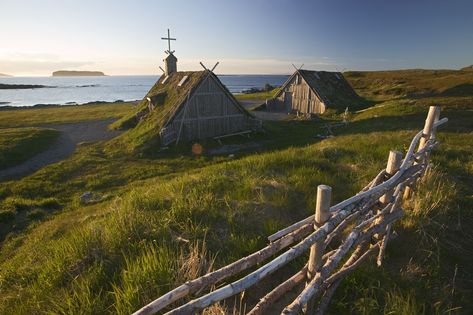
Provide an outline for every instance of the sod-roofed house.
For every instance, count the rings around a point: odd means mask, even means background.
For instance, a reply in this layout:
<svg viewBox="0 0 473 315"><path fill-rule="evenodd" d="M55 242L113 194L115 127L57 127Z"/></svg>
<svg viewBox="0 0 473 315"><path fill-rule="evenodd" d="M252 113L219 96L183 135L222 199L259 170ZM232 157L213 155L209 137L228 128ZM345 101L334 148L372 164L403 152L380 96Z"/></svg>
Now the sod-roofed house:
<svg viewBox="0 0 473 315"><path fill-rule="evenodd" d="M261 122L244 109L213 72L209 70L197 71L173 72L164 74L148 93L144 99L148 102L149 116L155 115L160 116L156 126L159 130L159 134L162 144L167 145L171 143L225 136L245 132L257 131L261 129Z"/></svg>
<svg viewBox="0 0 473 315"><path fill-rule="evenodd" d="M132 129L124 137L128 137L128 142L133 142L133 147L152 146L157 144L166 145L188 141L212 138L220 138L225 136L248 133L262 130L262 122L254 117L244 108L240 104L212 71L206 68L201 71L177 71L177 59L169 45L164 62L164 73L146 95L140 103L137 110L133 115L123 119L118 123L119 127ZM174 40L169 37L165 40Z"/></svg>
<svg viewBox="0 0 473 315"><path fill-rule="evenodd" d="M319 114L323 113L329 108L333 108L339 110L345 109L359 100L359 97L340 72L314 71L298 69L294 72L282 86L279 91L274 97L266 102L267 109L271 111L284 111L290 113L313 114Z"/></svg>

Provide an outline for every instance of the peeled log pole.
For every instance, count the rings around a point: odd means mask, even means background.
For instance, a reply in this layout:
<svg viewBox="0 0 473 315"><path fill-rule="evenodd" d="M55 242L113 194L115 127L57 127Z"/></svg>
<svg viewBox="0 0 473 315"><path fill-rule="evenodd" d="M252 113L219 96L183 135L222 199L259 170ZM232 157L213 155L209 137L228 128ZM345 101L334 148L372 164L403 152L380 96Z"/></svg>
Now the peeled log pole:
<svg viewBox="0 0 473 315"><path fill-rule="evenodd" d="M362 245L359 246L348 260L339 271L330 277L325 281L321 287L321 290L325 290L324 294L321 299L319 303L316 315L321 315L325 314L326 310L333 295L336 290L343 279L345 277L352 271L357 268L373 253L379 248L381 242L378 242L362 254Z"/></svg>
<svg viewBox="0 0 473 315"><path fill-rule="evenodd" d="M276 270L285 265L309 249L312 244L319 239L327 236L332 231L347 217L352 213L361 208L369 208L379 201L378 200L387 190L392 188L390 186L386 186L363 199L356 204L350 204L347 208L337 212L322 226L292 248L250 274L232 283L191 301L186 304L171 311L165 314L191 314L208 306L218 301L222 300L245 290ZM404 179L399 176L395 179L400 181L399 185L404 180L410 180L411 171L401 175L408 178ZM414 172L418 167L413 167Z"/></svg>
<svg viewBox="0 0 473 315"><path fill-rule="evenodd" d="M308 232L313 230L312 225L306 225L286 235L282 238L277 240L261 250L209 274L188 282L165 294L134 313L134 315L140 314L153 314L174 302L189 294L195 293L199 290L238 273L267 259L282 249L303 238ZM296 255L298 256L320 237L324 237L329 233L341 222L358 208L362 206L358 204L353 204L333 216L325 225L321 227L322 231L318 230L314 232L304 240L304 246L308 247L303 249ZM373 197L362 200L363 207L371 207L384 192L384 189ZM219 290L209 293L210 294L217 292Z"/></svg>
<svg viewBox="0 0 473 315"><path fill-rule="evenodd" d="M260 280L286 264L306 251L319 239L326 237L340 223L348 216L358 208L354 206L347 209L341 210L322 226L303 240L284 253L274 259L268 263L243 278L207 294L171 311L166 314L191 314L208 306L218 301L222 300L245 290ZM373 205L384 191L381 191L380 193L366 200L364 206Z"/></svg>
<svg viewBox="0 0 473 315"><path fill-rule="evenodd" d="M402 216L402 211L398 210L397 212L391 213L384 217L383 221L363 232L361 231L366 225L364 221L360 225L356 226L337 250L335 254L330 257L319 272L316 275L309 284L296 299L296 300L283 310L282 314L298 314L311 298L317 294L324 280L328 278L329 274L337 267L343 257L348 253L352 246L357 244L376 233L378 233L387 227L386 225L398 219Z"/></svg>
<svg viewBox="0 0 473 315"><path fill-rule="evenodd" d="M314 229L311 225L307 225L281 238L262 249L250 255L208 274L194 280L189 281L167 293L135 312L134 315L153 314L170 304L184 297L214 284L226 278L234 275L265 260L281 250L302 239Z"/></svg>
<svg viewBox="0 0 473 315"><path fill-rule="evenodd" d="M217 282L234 275L267 259L282 249L301 239L314 229L311 225L306 225L297 230L272 243L263 249L237 261L218 270L186 283L167 293L135 312L134 314L153 314L170 304L188 295L196 292ZM385 187L373 195L366 198L355 204L351 204L346 208L334 214L332 218L318 230L313 233L289 251L283 254L288 260L283 262L282 265L286 264L295 257L299 256L304 251L320 237L324 237L332 231L352 213L359 211L363 212L378 202L378 198L387 191L391 187ZM197 299L186 304L175 310L176 311L185 306L191 308L190 314L194 306L186 306L191 302L200 303L199 300L209 295L220 293L222 289L227 288L225 294L225 298L232 295L226 286ZM233 294L239 293L259 280L256 279L247 284L239 291ZM411 172L406 172L405 176L409 179ZM263 272L266 265L254 272L259 270ZM274 269L280 268L277 265ZM414 167L412 171L417 171ZM302 246L298 250L297 246ZM401 181L407 179L401 178ZM267 276L265 273L262 277Z"/></svg>
<svg viewBox="0 0 473 315"><path fill-rule="evenodd" d="M381 242L380 248L377 259L377 265L380 266L382 265L382 261L384 257L385 251L387 245L388 239L389 241L392 225L388 224L386 229L386 233L383 238ZM399 185L401 186L398 186L395 193L396 195L395 199L392 206L391 212L395 212L400 206L402 199L403 193L403 189L404 189L403 185Z"/></svg>
<svg viewBox="0 0 473 315"><path fill-rule="evenodd" d="M401 164L402 158L402 153L400 152L391 150L389 154L388 160L386 168L386 172L387 176L391 177L392 176L398 171ZM384 205L390 202L392 198L393 192L393 190L390 190L384 195L380 198L380 202Z"/></svg>
<svg viewBox="0 0 473 315"><path fill-rule="evenodd" d="M427 117L425 121L424 128L422 132L422 136L419 142L418 151L422 150L425 146L428 140L429 140L440 121L437 121L440 114L440 108L437 106L430 106L429 111ZM404 198L406 199L410 197L412 193L410 187L406 187L404 194ZM421 162L424 162L426 156L424 155Z"/></svg>
<svg viewBox="0 0 473 315"><path fill-rule="evenodd" d="M323 225L328 219L330 215L329 213L330 207L331 194L332 188L326 185L319 185L317 188L317 195L315 215L315 227ZM322 260L322 256L325 249L325 243L323 238L318 240L311 246L308 264L307 277L309 281L312 279L323 263ZM307 305L306 313L313 313L315 300L311 300Z"/></svg>
<svg viewBox="0 0 473 315"><path fill-rule="evenodd" d="M340 210L372 194L376 193L387 185L392 185L404 172L412 163L415 147L419 141L422 135L422 131L418 132L412 140L408 150L401 165L400 170L392 178L385 182L368 190L358 194L339 203L335 205L330 208L330 212L335 212ZM313 223L313 216L310 216L269 236L268 239L269 241L273 241L289 233L306 224ZM442 119L434 123L434 128L435 128L449 121L447 118L442 118Z"/></svg>
<svg viewBox="0 0 473 315"><path fill-rule="evenodd" d="M263 315L268 313L268 309L276 302L286 293L292 290L296 286L306 279L307 275L307 265L305 265L303 269L298 272L284 282L279 285L263 297L254 307L247 315ZM323 259L324 262L332 255L337 251L333 250L323 255Z"/></svg>
<svg viewBox="0 0 473 315"><path fill-rule="evenodd" d="M278 251L288 246L297 240L294 236L289 244L285 241L278 244L280 240L268 246L260 251L231 264L201 278L190 281L168 293L136 312L135 314L149 314L158 311L173 302L189 294L194 293L206 287L233 275L260 262L265 260ZM420 157L421 150L414 155L414 147L422 136L422 132L413 138L399 171L390 179L379 186L375 184L376 178L372 181L368 190L350 198L334 206L330 209L334 217L341 213L345 214L354 212L357 208L361 208L365 207L367 203L373 204L373 198L369 198L377 195L381 192L387 192L402 176L406 177L404 173L410 166L414 157ZM295 233L299 237L308 233L299 233L300 231L310 227L314 220L312 216L283 229L268 239L275 240L286 235ZM448 121L448 119L444 118L433 123L434 130L439 126ZM309 237L310 241L317 240L320 235L313 235L314 233ZM300 243L296 246L310 244L309 239L307 239ZM403 182L412 182L411 178L406 178ZM413 177L417 176L417 173L411 176ZM279 244L276 246L272 245Z"/></svg>
<svg viewBox="0 0 473 315"><path fill-rule="evenodd" d="M318 227L323 225L327 221L329 217L329 213L331 194L332 189L328 186L324 185L319 185L317 188L317 195L315 217L315 225ZM311 246L310 251L310 255L308 265L308 279L311 279L312 277L320 267L322 263L322 256L325 248L323 239L319 239Z"/></svg>
<svg viewBox="0 0 473 315"><path fill-rule="evenodd" d="M278 286L273 290L261 299L257 304L247 315L260 315L265 314L268 309L274 302L279 300L284 294L290 291L304 280L306 279L307 271L307 264L304 268L295 274L290 278Z"/></svg>
<svg viewBox="0 0 473 315"><path fill-rule="evenodd" d="M250 274L234 282L205 295L167 313L168 314L192 314L218 301L222 300L245 290L254 284L308 250L313 243L317 240L324 237L338 225L344 218L350 214L349 212L342 211L317 230L311 234L298 244Z"/></svg>
<svg viewBox="0 0 473 315"><path fill-rule="evenodd" d="M433 129L435 128L434 125L435 121L438 116L437 112L441 109L437 106L431 106L430 105L428 114L425 123L422 137L419 142L419 145L418 150L422 149L425 145L425 143L429 140L432 135Z"/></svg>

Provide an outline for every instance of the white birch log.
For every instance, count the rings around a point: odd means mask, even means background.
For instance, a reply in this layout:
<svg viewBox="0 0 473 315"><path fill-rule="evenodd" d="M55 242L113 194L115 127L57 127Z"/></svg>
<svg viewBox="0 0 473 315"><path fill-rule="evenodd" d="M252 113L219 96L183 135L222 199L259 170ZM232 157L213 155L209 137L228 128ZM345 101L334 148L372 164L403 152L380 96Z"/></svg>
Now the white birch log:
<svg viewBox="0 0 473 315"><path fill-rule="evenodd" d="M397 211L389 214L383 218L383 221L363 232L360 230L365 227L365 223L363 221L359 226L355 227L335 253L328 259L322 268L311 281L309 284L295 300L283 310L282 314L297 314L301 311L303 306L314 296L317 294L323 281L329 277L329 276L338 265L342 259L354 245L361 242L374 234L379 232L386 228L386 225L398 219L402 216L402 210Z"/></svg>
<svg viewBox="0 0 473 315"><path fill-rule="evenodd" d="M265 277L288 263L309 249L311 245L315 243L319 239L326 237L329 232L333 231L336 226L352 212L344 210L338 213L317 230L311 234L302 241L268 263L246 276L234 282L205 295L199 298L193 300L165 314L191 314L208 306L218 301L222 300L245 290Z"/></svg>
<svg viewBox="0 0 473 315"><path fill-rule="evenodd" d="M297 230L272 243L264 248L250 255L208 274L194 280L189 281L167 293L133 313L137 315L149 314L153 314L157 312L172 303L188 295L196 292L212 285L224 279L234 275L255 265L267 259L281 250L302 239L313 230L312 226L308 225Z"/></svg>
<svg viewBox="0 0 473 315"><path fill-rule="evenodd" d="M378 192L379 189L383 189L379 186L386 185L391 185L394 187L393 183L397 180L412 163L414 151L417 144L422 136L422 131L420 131L413 138L399 170L394 177L382 184L382 185L376 186L362 193L358 194L335 205L330 208L330 211L333 212L338 211L351 204L356 202L370 194ZM293 224L294 225L289 226L284 229L279 231L268 237L267 239L271 241L281 237L286 234L291 232L296 229L305 224L313 223L313 217L311 216ZM448 122L448 118L444 118L434 123L434 129L445 123Z"/></svg>

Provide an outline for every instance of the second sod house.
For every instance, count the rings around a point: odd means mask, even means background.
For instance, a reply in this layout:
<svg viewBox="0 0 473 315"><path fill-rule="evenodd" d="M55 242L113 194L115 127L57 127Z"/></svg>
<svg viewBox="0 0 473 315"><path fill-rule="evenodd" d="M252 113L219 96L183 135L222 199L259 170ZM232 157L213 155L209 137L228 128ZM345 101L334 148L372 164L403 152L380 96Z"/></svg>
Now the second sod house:
<svg viewBox="0 0 473 315"><path fill-rule="evenodd" d="M310 115L311 114L323 114L329 107L338 110L342 110L359 102L359 97L340 72L313 71L297 69L281 87L279 91L274 97L266 102L267 110Z"/></svg>

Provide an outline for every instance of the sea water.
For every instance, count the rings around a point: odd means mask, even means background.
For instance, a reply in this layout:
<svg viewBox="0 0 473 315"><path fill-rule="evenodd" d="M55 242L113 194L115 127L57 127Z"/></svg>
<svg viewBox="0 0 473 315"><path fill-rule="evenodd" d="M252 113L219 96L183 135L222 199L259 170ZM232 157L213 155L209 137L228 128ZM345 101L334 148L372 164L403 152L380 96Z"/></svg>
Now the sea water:
<svg viewBox="0 0 473 315"><path fill-rule="evenodd" d="M158 80L159 76L94 76L90 77L0 77L0 84L22 84L51 86L47 88L25 89L0 89L0 106L31 106L39 104L57 104L61 105L74 104L82 104L90 102L100 101L113 102L118 100L129 101L142 99L152 86ZM263 88L267 83L273 86L278 86L284 83L288 76L286 75L219 75L220 79L232 93L240 93L251 88Z"/></svg>

